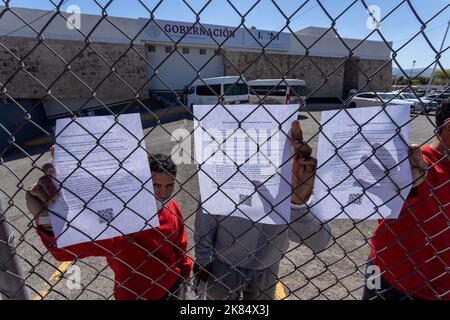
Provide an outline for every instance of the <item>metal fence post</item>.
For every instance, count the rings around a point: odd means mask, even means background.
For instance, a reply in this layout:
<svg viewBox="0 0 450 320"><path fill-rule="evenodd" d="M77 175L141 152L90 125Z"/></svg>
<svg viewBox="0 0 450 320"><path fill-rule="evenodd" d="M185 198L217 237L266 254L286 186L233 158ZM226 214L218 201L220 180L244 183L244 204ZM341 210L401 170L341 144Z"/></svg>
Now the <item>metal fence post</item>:
<svg viewBox="0 0 450 320"><path fill-rule="evenodd" d="M0 199L0 299L24 300L28 300L28 296L20 267L15 255L15 249L10 244L11 240L11 236L3 211L2 205Z"/></svg>

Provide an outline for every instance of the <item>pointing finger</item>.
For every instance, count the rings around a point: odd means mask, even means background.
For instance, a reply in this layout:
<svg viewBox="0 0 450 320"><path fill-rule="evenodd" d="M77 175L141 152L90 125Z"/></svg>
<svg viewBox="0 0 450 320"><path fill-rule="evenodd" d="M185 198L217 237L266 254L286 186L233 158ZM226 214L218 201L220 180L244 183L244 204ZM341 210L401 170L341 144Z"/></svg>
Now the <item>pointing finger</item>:
<svg viewBox="0 0 450 320"><path fill-rule="evenodd" d="M297 119L297 121L293 121L291 127L291 137L293 142L295 143L298 141L304 142L303 141L303 134L301 128L300 123Z"/></svg>
<svg viewBox="0 0 450 320"><path fill-rule="evenodd" d="M293 149L294 153L296 159L303 158L308 159L312 152L312 148L306 143L303 140L303 135L299 121L293 121L291 127L291 141L294 151Z"/></svg>

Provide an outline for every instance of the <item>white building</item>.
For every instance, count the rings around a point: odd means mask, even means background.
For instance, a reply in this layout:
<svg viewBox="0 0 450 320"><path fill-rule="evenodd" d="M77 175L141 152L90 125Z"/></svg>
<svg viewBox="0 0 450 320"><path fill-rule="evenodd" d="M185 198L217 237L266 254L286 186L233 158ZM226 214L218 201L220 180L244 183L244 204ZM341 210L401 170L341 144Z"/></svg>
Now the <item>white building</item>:
<svg viewBox="0 0 450 320"><path fill-rule="evenodd" d="M148 88L152 91L180 91L195 80L199 71L201 77L222 76L237 72L230 66L230 62L239 64L241 60L260 54L262 50L261 44L265 46L265 55L274 59L282 65L285 59L287 64L306 54L308 48L308 59L320 65L327 72L350 54L348 48L355 48L350 61L356 65L345 65L341 71L334 73L328 87L321 88L314 96L343 96L346 90L365 84L365 72L359 72L358 69L372 71L385 64L384 74L379 80L373 79L373 89L383 90L391 79L390 49L384 42L366 41L360 44L361 40L355 39L339 39L334 32L324 28L310 27L298 31L293 34L289 33L215 25L160 20L150 21L144 18L134 19L111 17L103 18L101 16L82 14L78 20L73 20L74 16L63 13L70 21L79 22L80 30L76 29L56 12L21 8L13 8L5 13L0 12L0 39L15 38L25 38L36 41L37 33L43 30L42 35L46 40L66 40L67 46L85 44L88 35L91 42L101 45L116 44L128 49L132 44L136 48L145 48L145 61L134 60L136 64L143 63L147 69ZM314 68L307 69L302 63L292 75L305 79L308 88L312 91L316 85L322 82L320 72L314 72ZM254 68L245 74L247 79L259 77L280 78L278 73L267 69L265 65L256 66L256 61ZM24 24L17 16L26 21L29 25ZM221 55L215 55L220 47ZM113 96L116 88L111 88ZM178 52L173 50L176 44ZM6 10L0 6L0 11Z"/></svg>

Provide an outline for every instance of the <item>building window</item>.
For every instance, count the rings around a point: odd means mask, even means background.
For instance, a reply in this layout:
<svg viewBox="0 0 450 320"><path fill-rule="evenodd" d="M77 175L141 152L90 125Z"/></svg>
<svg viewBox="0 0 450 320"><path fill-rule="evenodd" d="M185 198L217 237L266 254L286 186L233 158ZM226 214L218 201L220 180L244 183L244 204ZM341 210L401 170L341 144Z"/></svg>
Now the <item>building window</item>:
<svg viewBox="0 0 450 320"><path fill-rule="evenodd" d="M182 53L185 54L189 54L189 48L182 48Z"/></svg>
<svg viewBox="0 0 450 320"><path fill-rule="evenodd" d="M148 48L148 52L155 52L156 50L155 46L153 45L149 45Z"/></svg>
<svg viewBox="0 0 450 320"><path fill-rule="evenodd" d="M172 51L172 47L170 46L166 46L165 49L166 54L167 53L171 53Z"/></svg>
<svg viewBox="0 0 450 320"><path fill-rule="evenodd" d="M206 49L200 49L200 55L206 55Z"/></svg>

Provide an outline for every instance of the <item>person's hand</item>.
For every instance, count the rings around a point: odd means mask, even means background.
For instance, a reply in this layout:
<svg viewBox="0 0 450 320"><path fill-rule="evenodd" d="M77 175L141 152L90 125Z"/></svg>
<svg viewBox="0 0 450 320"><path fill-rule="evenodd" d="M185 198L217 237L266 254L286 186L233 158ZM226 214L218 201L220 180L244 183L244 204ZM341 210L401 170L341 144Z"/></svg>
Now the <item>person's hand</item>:
<svg viewBox="0 0 450 320"><path fill-rule="evenodd" d="M409 154L408 158L410 163L412 179L412 187L416 187L422 183L426 179L427 175L427 165L424 160L422 151L418 145L414 144L409 145Z"/></svg>
<svg viewBox="0 0 450 320"><path fill-rule="evenodd" d="M295 204L303 204L307 202L311 195L313 190L315 173L317 165L317 160L311 156L312 149L308 144L303 141L303 135L299 121L292 121L291 139L293 151L292 170L292 188L293 194L290 201Z"/></svg>
<svg viewBox="0 0 450 320"><path fill-rule="evenodd" d="M210 276L211 274L211 269L209 264L207 264L204 266L202 266L196 262L194 262L193 269L193 275L201 281L206 282Z"/></svg>
<svg viewBox="0 0 450 320"><path fill-rule="evenodd" d="M380 184L380 180L391 179L396 180L395 176L401 173L400 166L393 156L385 146L376 143L372 146L376 149L376 153L378 160L383 158L383 164L380 166L376 164L372 156L362 156L361 161L376 182L374 183L360 179L354 182L354 186L359 186L368 189L370 188L369 192L379 196L385 194L387 190L385 184ZM416 187L426 179L427 171L426 172L427 166L423 158L423 154L418 145L408 145L409 150L408 157L411 169L412 183L412 188ZM399 149L402 142L398 139L394 140L394 144L400 144L395 148ZM397 187L391 183L388 184L393 188L392 192L396 192ZM389 173L386 173L386 169L388 169Z"/></svg>
<svg viewBox="0 0 450 320"><path fill-rule="evenodd" d="M26 200L27 206L33 217L41 220L48 219L48 211L47 209L48 205L55 203L56 198L58 195L58 190L53 181L53 178L55 174L55 170L52 164L48 163L42 167L44 174L36 183L31 185L26 193ZM51 229L51 224L42 224L40 225L46 229Z"/></svg>

